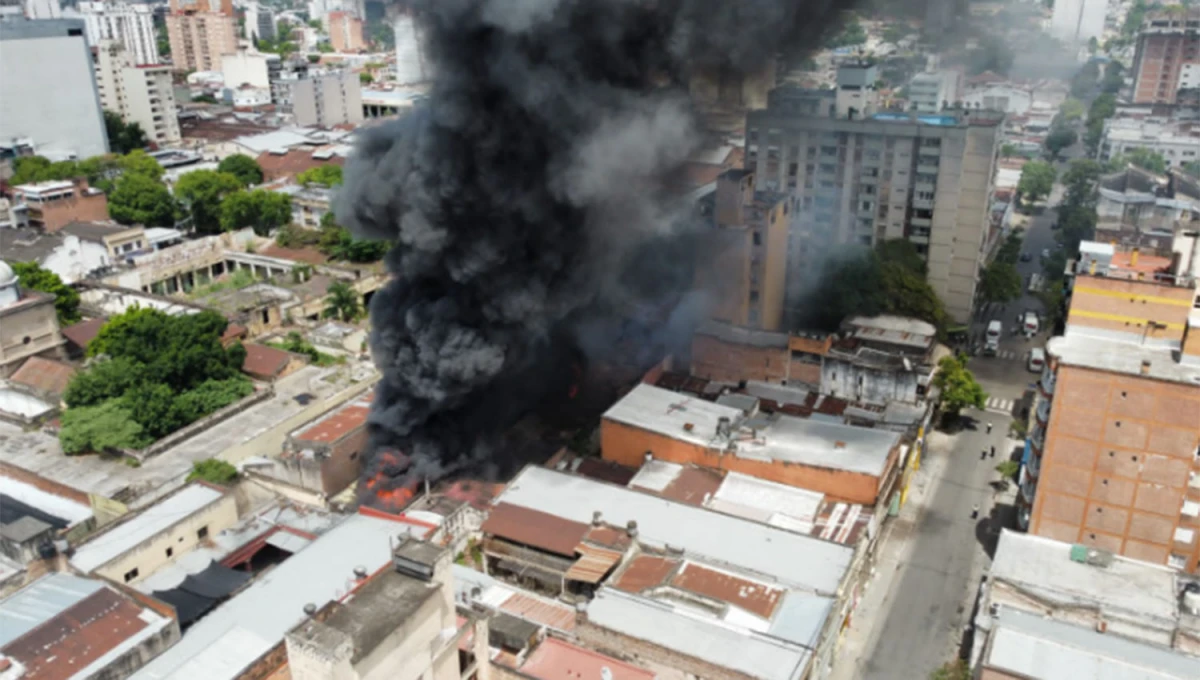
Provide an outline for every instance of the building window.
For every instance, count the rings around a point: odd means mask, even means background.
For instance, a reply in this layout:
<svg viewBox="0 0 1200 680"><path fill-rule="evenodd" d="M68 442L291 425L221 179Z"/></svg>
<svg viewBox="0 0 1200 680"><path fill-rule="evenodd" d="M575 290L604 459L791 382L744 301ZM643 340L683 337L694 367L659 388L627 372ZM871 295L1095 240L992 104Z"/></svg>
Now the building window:
<svg viewBox="0 0 1200 680"><path fill-rule="evenodd" d="M756 231L752 234L753 244L756 246L762 245L762 238L760 233Z"/></svg>
<svg viewBox="0 0 1200 680"><path fill-rule="evenodd" d="M197 536L198 540L204 540L209 534L208 526L204 526L197 530Z"/></svg>
<svg viewBox="0 0 1200 680"><path fill-rule="evenodd" d="M173 548L168 546L165 550L165 554L167 558L169 558L173 556Z"/></svg>
<svg viewBox="0 0 1200 680"><path fill-rule="evenodd" d="M139 572L138 568L134 568L124 574L123 578L125 583L128 583L138 578Z"/></svg>

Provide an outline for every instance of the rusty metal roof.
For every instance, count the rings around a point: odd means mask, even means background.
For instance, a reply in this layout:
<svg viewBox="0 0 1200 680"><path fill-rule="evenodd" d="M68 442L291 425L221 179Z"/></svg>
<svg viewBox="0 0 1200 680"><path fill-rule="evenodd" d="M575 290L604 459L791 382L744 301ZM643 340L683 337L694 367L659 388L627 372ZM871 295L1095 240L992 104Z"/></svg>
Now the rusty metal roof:
<svg viewBox="0 0 1200 680"><path fill-rule="evenodd" d="M582 543L575 548L582 556L565 572L564 577L569 580L595 584L602 580L605 576L620 560L623 553L596 547Z"/></svg>
<svg viewBox="0 0 1200 680"><path fill-rule="evenodd" d="M336 442L349 434L357 432L365 426L374 395L372 391L364 396L324 416L295 436L297 442L329 443Z"/></svg>
<svg viewBox="0 0 1200 680"><path fill-rule="evenodd" d="M559 555L575 558L576 549L589 529L588 525L564 519L560 517L527 508L506 503L500 503L493 508L481 528L481 532L512 542L528 546Z"/></svg>
<svg viewBox="0 0 1200 680"><path fill-rule="evenodd" d="M631 560L614 584L610 582L614 587L625 591L636 593L647 589L664 585L680 565L682 561L673 559L651 555L643 554Z"/></svg>
<svg viewBox="0 0 1200 680"><path fill-rule="evenodd" d="M30 358L9 378L13 382L23 384L42 392L54 395L62 395L65 391L68 383L75 373L75 368L61 362L35 356Z"/></svg>
<svg viewBox="0 0 1200 680"><path fill-rule="evenodd" d="M286 368L293 355L287 351L254 343L245 343L246 356L242 368L244 372L256 377L275 377Z"/></svg>
<svg viewBox="0 0 1200 680"><path fill-rule="evenodd" d="M659 495L674 500L692 505L700 506L718 490L723 482L723 471L714 470L695 466L685 466L674 479Z"/></svg>
<svg viewBox="0 0 1200 680"><path fill-rule="evenodd" d="M528 657L519 669L522 674L541 680L579 680L580 678L616 680L653 680L656 676L654 672L554 638L546 638Z"/></svg>
<svg viewBox="0 0 1200 680"><path fill-rule="evenodd" d="M671 581L672 586L733 605L766 619L770 619L784 594L784 590L746 579L692 562L687 562Z"/></svg>

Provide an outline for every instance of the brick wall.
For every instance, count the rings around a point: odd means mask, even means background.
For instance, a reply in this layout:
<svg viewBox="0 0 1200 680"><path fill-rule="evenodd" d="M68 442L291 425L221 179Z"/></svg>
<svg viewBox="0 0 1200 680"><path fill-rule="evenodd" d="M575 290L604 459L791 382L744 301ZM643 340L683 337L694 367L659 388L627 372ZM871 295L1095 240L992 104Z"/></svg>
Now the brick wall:
<svg viewBox="0 0 1200 680"><path fill-rule="evenodd" d="M644 640L630 637L594 625L583 618L577 622L575 633L582 645L621 659L630 659L635 663L645 660L670 667L703 678L720 678L732 680L752 680L751 676L726 669L681 653L654 645Z"/></svg>
<svg viewBox="0 0 1200 680"><path fill-rule="evenodd" d="M362 468L362 459L361 454L367 446L368 432L364 425L344 435L329 448L329 457L321 463L321 474L323 490L327 495L336 494L358 479Z"/></svg>
<svg viewBox="0 0 1200 680"><path fill-rule="evenodd" d="M658 459L679 464L690 464L742 473L766 480L821 492L827 495L830 500L874 506L882 479L872 475L784 462L743 459L730 454L723 455L712 449L612 421L604 418L601 423L601 454L604 459L633 467L640 467L648 450ZM885 469L892 468L899 450L892 450L892 461Z"/></svg>
<svg viewBox="0 0 1200 680"><path fill-rule="evenodd" d="M106 195L102 193L91 195L84 195L38 205L41 215L35 218L31 213L31 220L36 219L41 222L44 230L48 232L56 232L72 222L104 221L109 219L109 215Z"/></svg>
<svg viewBox="0 0 1200 680"><path fill-rule="evenodd" d="M691 374L705 379L737 383L742 380L758 380L778 383L788 378L789 353L786 347L759 347L748 345L728 343L714 337L696 334L693 338L691 350ZM819 383L819 368L815 382Z"/></svg>

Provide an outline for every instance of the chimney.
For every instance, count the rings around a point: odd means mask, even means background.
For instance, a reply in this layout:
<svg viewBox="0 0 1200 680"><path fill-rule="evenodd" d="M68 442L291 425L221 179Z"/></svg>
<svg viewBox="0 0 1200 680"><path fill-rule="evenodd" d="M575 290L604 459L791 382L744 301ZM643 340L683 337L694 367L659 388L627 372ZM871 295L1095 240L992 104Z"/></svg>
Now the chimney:
<svg viewBox="0 0 1200 680"><path fill-rule="evenodd" d="M638 535L638 529L636 520L629 520L627 523L627 531L628 535L632 538L636 538Z"/></svg>
<svg viewBox="0 0 1200 680"><path fill-rule="evenodd" d="M1140 373L1144 376L1149 374L1151 367L1151 361L1147 359L1141 362Z"/></svg>
<svg viewBox="0 0 1200 680"><path fill-rule="evenodd" d="M593 511L592 524L594 526L600 526L602 522L602 511Z"/></svg>

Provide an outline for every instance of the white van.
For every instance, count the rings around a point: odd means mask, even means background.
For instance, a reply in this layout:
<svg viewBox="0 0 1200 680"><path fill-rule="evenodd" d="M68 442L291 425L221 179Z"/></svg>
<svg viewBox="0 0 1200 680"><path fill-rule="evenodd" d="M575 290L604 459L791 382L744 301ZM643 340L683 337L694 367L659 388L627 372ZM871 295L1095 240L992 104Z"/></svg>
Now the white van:
<svg viewBox="0 0 1200 680"><path fill-rule="evenodd" d="M1043 349L1039 348L1035 348L1030 351L1027 367L1029 371L1039 373L1042 371L1045 364L1045 353Z"/></svg>
<svg viewBox="0 0 1200 680"><path fill-rule="evenodd" d="M1002 332L1002 324L1000 320L992 320L988 325L985 336L985 345L984 349L987 354L996 354L999 349L999 344Z"/></svg>
<svg viewBox="0 0 1200 680"><path fill-rule="evenodd" d="M1039 320L1037 314L1032 311L1026 311L1022 317L1022 331L1027 337L1031 337L1037 334L1040 328Z"/></svg>

